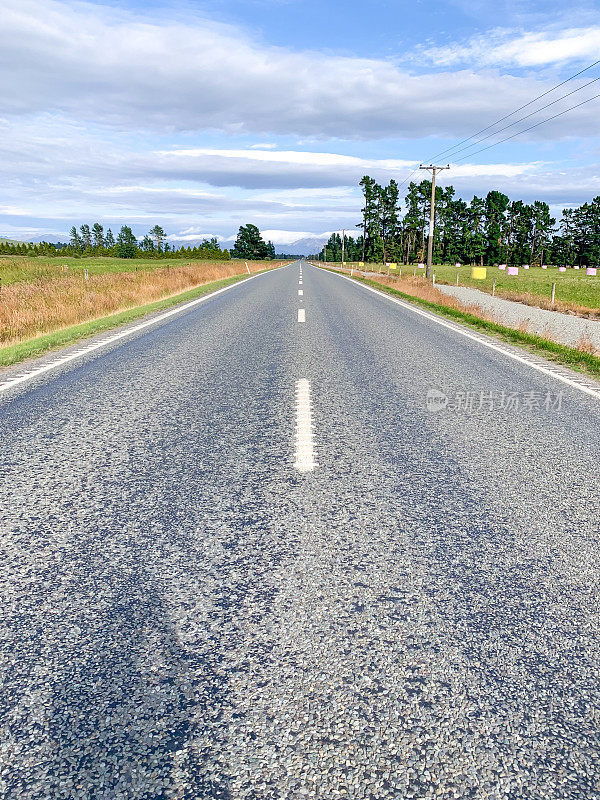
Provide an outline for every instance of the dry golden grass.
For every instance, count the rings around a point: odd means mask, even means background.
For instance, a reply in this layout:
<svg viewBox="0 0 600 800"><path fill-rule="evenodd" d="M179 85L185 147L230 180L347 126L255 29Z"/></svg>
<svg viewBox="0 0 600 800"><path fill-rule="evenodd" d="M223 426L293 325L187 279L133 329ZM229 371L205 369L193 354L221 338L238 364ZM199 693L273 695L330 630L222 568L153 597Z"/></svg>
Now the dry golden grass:
<svg viewBox="0 0 600 800"><path fill-rule="evenodd" d="M597 347L588 334L583 334L577 341L575 344L576 348L581 351L595 356L599 356L600 352Z"/></svg>
<svg viewBox="0 0 600 800"><path fill-rule="evenodd" d="M3 287L0 293L0 343L3 347L63 328L96 319L137 306L148 304L210 282L233 276L244 270L244 265L239 262L198 261L185 266L130 272L111 273L92 275L86 282L82 273L33 282L19 282ZM252 272L279 266L281 262L248 262Z"/></svg>

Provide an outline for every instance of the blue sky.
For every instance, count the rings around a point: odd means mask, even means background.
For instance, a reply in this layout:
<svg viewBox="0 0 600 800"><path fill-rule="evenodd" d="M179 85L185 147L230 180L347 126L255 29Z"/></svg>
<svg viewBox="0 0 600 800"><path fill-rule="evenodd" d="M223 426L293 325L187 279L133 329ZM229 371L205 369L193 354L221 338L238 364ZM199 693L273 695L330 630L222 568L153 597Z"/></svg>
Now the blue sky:
<svg viewBox="0 0 600 800"><path fill-rule="evenodd" d="M129 222L140 236L158 221L176 242L214 234L227 243L242 223L253 222L281 247L298 239L323 236L359 221L361 200L357 184L363 174L402 182L416 165L489 124L600 57L600 7L593 3L467 2L327 2L271 0L189 3L77 3L66 0L4 0L3 26L0 30L0 234L16 238L65 237L71 225L98 220L114 229ZM453 168L442 176L465 198L496 188L523 200L546 199L556 212L600 194L598 126L599 98L514 140L470 156L469 151L448 157ZM532 117L504 136L600 92L600 81ZM600 75L598 66L544 100L544 104Z"/></svg>

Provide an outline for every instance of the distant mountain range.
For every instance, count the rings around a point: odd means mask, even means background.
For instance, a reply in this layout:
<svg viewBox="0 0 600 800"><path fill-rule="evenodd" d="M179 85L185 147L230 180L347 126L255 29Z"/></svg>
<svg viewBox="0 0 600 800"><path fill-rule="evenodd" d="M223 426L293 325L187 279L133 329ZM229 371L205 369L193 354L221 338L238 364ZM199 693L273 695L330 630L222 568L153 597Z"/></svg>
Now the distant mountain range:
<svg viewBox="0 0 600 800"><path fill-rule="evenodd" d="M279 243L274 240L274 245L277 253L303 255L316 254L321 250L324 244L328 241L329 235L326 234L321 237L312 237L300 238L290 243ZM171 239L170 244L176 246L194 247L201 244L205 237L201 237L197 239L189 239L183 240ZM220 246L231 250L234 246L236 237L234 236L220 241Z"/></svg>
<svg viewBox="0 0 600 800"><path fill-rule="evenodd" d="M70 240L68 236L58 237L52 234L47 234L45 235L32 237L20 240L16 240L0 236L0 242L9 242L15 244L35 244L43 242L58 244L59 242L66 243Z"/></svg>
<svg viewBox="0 0 600 800"><path fill-rule="evenodd" d="M296 253L304 255L309 255L318 253L322 249L324 244L328 241L329 237L327 234L321 237L308 237L299 239L288 245L280 245L276 246L276 249L291 253Z"/></svg>

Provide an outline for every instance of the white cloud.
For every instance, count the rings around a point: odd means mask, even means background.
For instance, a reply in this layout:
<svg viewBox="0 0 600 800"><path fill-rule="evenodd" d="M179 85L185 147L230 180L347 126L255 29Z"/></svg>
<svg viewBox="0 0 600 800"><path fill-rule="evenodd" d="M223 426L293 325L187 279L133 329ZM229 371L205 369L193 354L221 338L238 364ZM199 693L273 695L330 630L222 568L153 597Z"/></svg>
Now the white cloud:
<svg viewBox="0 0 600 800"><path fill-rule="evenodd" d="M515 177L531 173L539 168L540 162L525 163L519 164L470 164L466 163L453 165L451 161L451 170L449 174L449 179L468 177L485 177L489 178L510 177Z"/></svg>
<svg viewBox="0 0 600 800"><path fill-rule="evenodd" d="M596 61L599 56L600 26L583 27L555 30L519 32L509 30L499 29L473 37L464 44L454 43L445 47L426 48L422 52L436 64L445 67L466 63L487 66L500 66L505 68L513 66L530 67L561 63L574 60L587 61Z"/></svg>
<svg viewBox="0 0 600 800"><path fill-rule="evenodd" d="M160 151L158 155L197 158L204 156L219 157L233 159L246 159L250 158L256 161L317 166L352 167L357 166L361 168L377 165L390 169L402 169L414 163L409 161L385 159L381 160L367 159L327 152L293 151L289 150L273 152L236 149L192 148Z"/></svg>
<svg viewBox="0 0 600 800"><path fill-rule="evenodd" d="M26 209L16 206L8 206L0 206L0 214L8 215L13 216L24 216L28 214L28 212Z"/></svg>
<svg viewBox="0 0 600 800"><path fill-rule="evenodd" d="M0 177L5 231L30 229L44 232L96 218L109 224L137 223L142 231L155 221L189 239L209 237L208 229L225 238L247 221L266 227L278 244L321 235L305 232L355 224L362 204L357 183L365 172L382 182L407 178L416 163L402 158L359 157L336 152L338 139L394 139L388 153L421 155L444 146L427 142L433 134L449 143L486 125L552 85L547 81L501 74L501 69L553 64L570 58L595 58L600 27L529 32L500 31L430 53L441 72L416 75L418 60L411 61L411 72L387 60L332 56L271 47L230 26L218 25L187 10L159 19L153 9L141 13L65 0L4 0L0 42ZM598 169L570 164L568 170L555 168L566 155L562 147L551 152L552 143L574 135L597 137L597 104L590 104L529 134L545 143L534 155L517 163L498 154L496 164L458 164L440 178L466 197L496 188L523 199L543 198L559 204L578 203L598 193ZM205 147L202 131L210 129L210 142L220 130L222 145ZM359 153L358 145L344 145L340 149ZM398 140L410 136L413 149Z"/></svg>
<svg viewBox="0 0 600 800"><path fill-rule="evenodd" d="M473 126L486 124L536 94L547 85L536 80L468 70L414 75L385 60L297 52L253 41L240 31L190 14L187 20L153 18L151 12L139 15L100 5L50 0L4 0L0 42L0 92L5 117L50 111L127 130L152 129L163 131L215 129L231 133L264 133L355 139L437 135L455 136L472 132ZM576 114L580 132L596 131L595 115L583 109ZM571 131L561 120L537 132L536 136L562 137Z"/></svg>
<svg viewBox="0 0 600 800"><path fill-rule="evenodd" d="M325 152L285 151L267 152L239 149L194 148L159 152L154 159L155 169L166 177L186 176L200 178L217 185L236 185L248 188L270 188L268 197L274 199L273 188L288 187L287 198L283 190L277 193L277 199L291 205L293 201L314 202L317 197L339 196L344 187L356 187L363 174L369 174L381 182L394 178L401 183L414 169L418 162L396 159L361 158ZM536 167L535 163L517 164L498 163L482 165L463 164L453 168L453 175L512 176L527 173Z"/></svg>
<svg viewBox="0 0 600 800"><path fill-rule="evenodd" d="M168 241L179 242L188 242L215 238L219 241L222 241L224 237L210 233L205 233L200 231L196 232L188 232L193 229L187 229L187 232L171 234L166 237Z"/></svg>
<svg viewBox="0 0 600 800"><path fill-rule="evenodd" d="M314 233L303 231L293 231L272 229L262 230L261 232L265 241L271 241L277 244L290 244L302 238L311 237L315 235Z"/></svg>

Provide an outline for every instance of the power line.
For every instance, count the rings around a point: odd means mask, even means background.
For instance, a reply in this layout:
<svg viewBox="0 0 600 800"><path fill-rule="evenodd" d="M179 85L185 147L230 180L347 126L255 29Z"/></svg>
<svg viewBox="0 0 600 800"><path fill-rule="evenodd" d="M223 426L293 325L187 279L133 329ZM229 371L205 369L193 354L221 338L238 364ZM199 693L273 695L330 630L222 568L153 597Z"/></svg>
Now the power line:
<svg viewBox="0 0 600 800"><path fill-rule="evenodd" d="M587 71L600 64L599 59L548 90L544 92L482 129L432 157L429 161L431 162L435 159L458 148L463 144L470 141L531 105ZM501 132L560 101L600 79L596 78L583 86L568 93L526 116L483 138L471 145L475 146L491 136ZM596 96L583 102L511 136L472 153L457 161L459 163L469 157L515 137L551 120L596 98ZM420 169L419 162L415 162L418 166L397 186L400 191ZM456 151L461 152L469 147Z"/></svg>
<svg viewBox="0 0 600 800"><path fill-rule="evenodd" d="M495 126L536 102L577 77L600 63L599 59L583 69L546 91L504 116L453 146L448 148L435 155L432 160L438 158L446 153L455 149L461 145L477 137L491 128Z"/></svg>
<svg viewBox="0 0 600 800"><path fill-rule="evenodd" d="M600 77L597 77L582 86L575 89L526 115L496 131L493 132L471 144L461 148L451 155L455 156L459 153L469 149L503 132L548 108L576 93L596 82L600 81Z"/></svg>
<svg viewBox="0 0 600 800"><path fill-rule="evenodd" d="M591 101L600 97L600 93L556 114L529 127L521 131L519 131L497 142L491 144L472 153L468 154L455 163L459 163L475 155L505 142L557 118Z"/></svg>
<svg viewBox="0 0 600 800"><path fill-rule="evenodd" d="M420 167L421 166L417 166L409 175L409 176L402 181L403 182L399 184L398 189L399 190L419 171Z"/></svg>

